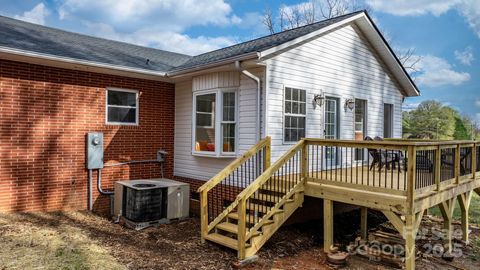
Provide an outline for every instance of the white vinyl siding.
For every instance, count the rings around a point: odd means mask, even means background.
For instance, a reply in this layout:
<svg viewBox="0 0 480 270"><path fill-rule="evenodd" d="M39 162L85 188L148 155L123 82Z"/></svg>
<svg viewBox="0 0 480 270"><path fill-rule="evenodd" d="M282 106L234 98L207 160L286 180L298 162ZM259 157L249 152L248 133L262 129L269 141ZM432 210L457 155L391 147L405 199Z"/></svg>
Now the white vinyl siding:
<svg viewBox="0 0 480 270"><path fill-rule="evenodd" d="M252 146L256 143L256 136L257 132L256 123L257 86L254 81L238 72L217 72L199 76L187 81L176 83L175 88L176 95L175 102L174 174L178 176L191 178L201 180L208 180L225 167L235 158L241 155ZM227 158L219 158L198 156L192 155L192 110L194 93L200 93L199 91L218 88L223 89L237 88L237 107L235 121L237 128L236 138L237 140L236 145L237 149L235 157ZM264 76L264 68L248 70L263 80Z"/></svg>
<svg viewBox="0 0 480 270"><path fill-rule="evenodd" d="M306 137L323 138L324 125L324 105L320 107L312 102L314 95L323 93L323 95L338 98L339 114L339 139L354 139L354 110L344 109L345 99L362 99L368 102L368 119L366 135L373 136L383 136L383 103L394 104L393 123L393 137L401 137L401 110L402 96L396 83L392 81L391 76L369 45L354 26L348 25L344 27L277 55L266 61L268 78L267 117L267 135L272 136L272 161L277 160L291 145L283 143L283 113L284 87L292 87L307 90L306 99L307 103Z"/></svg>

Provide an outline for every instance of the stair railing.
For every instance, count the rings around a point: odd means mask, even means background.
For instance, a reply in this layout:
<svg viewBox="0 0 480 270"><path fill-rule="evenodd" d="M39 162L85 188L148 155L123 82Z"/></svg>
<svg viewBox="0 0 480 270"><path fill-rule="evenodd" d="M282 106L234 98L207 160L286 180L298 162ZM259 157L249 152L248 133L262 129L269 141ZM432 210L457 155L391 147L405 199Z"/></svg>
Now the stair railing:
<svg viewBox="0 0 480 270"><path fill-rule="evenodd" d="M200 195L200 210L201 232L202 242L204 242L206 237L210 231L230 213L239 203L235 196L247 187L270 166L271 141L271 137L266 137L253 146L240 157L235 160L217 174L197 190ZM234 202L224 208L226 203L230 203L230 200Z"/></svg>
<svg viewBox="0 0 480 270"><path fill-rule="evenodd" d="M239 215L238 224L238 250L240 258L245 258L246 254L246 243L263 225L268 220L274 215L275 211L281 207L289 197L291 197L306 179L307 165L307 150L305 140L302 139L290 149L278 160L237 196L238 206L237 210ZM274 193L285 194L281 197L275 195L259 193L259 189L267 189ZM266 201L270 202L273 206L264 205Z"/></svg>

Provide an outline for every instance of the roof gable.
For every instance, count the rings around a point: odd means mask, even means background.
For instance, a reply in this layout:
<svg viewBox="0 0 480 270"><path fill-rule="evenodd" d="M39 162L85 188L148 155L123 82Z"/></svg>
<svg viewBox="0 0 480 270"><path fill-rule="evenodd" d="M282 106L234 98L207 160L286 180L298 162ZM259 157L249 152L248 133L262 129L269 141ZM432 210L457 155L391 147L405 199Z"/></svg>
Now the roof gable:
<svg viewBox="0 0 480 270"><path fill-rule="evenodd" d="M287 30L277 33L241 43L192 57L190 60L172 70L173 73L204 65L247 54L261 52L281 45L313 32L335 24L362 13L363 11L356 12L340 16L330 19Z"/></svg>
<svg viewBox="0 0 480 270"><path fill-rule="evenodd" d="M392 49L379 30L373 22L366 11L356 13L352 13L353 15L331 24L327 26L301 36L289 41L263 51L259 52L259 59L262 60L309 41L330 31L334 31L348 24L353 23L358 27L378 55L392 74L406 96L419 96L420 92L416 85L395 54Z"/></svg>

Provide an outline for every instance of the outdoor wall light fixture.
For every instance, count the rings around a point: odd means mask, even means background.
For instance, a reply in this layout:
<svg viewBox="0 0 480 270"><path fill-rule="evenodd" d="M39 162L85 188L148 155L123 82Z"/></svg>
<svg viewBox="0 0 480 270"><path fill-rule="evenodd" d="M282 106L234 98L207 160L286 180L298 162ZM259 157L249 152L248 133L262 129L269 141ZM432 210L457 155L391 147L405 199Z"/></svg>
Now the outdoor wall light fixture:
<svg viewBox="0 0 480 270"><path fill-rule="evenodd" d="M324 96L320 94L316 94L313 99L314 103L321 107L323 104L323 102L325 98Z"/></svg>
<svg viewBox="0 0 480 270"><path fill-rule="evenodd" d="M350 98L349 98L345 100L345 108L347 108L352 111L353 110L355 106L355 102L354 99Z"/></svg>

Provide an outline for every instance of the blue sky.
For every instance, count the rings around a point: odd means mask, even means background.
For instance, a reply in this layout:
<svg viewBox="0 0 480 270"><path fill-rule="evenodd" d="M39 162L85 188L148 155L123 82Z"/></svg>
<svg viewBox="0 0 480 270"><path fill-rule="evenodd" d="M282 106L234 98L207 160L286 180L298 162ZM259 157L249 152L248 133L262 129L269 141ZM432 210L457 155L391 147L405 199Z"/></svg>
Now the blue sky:
<svg viewBox="0 0 480 270"><path fill-rule="evenodd" d="M50 0L34 0L12 1L2 0L0 4L0 14L52 27L174 51L194 55L267 34L268 32L261 22L261 16L268 7L275 12L281 7L291 7L311 0L298 1L226 0ZM400 51L413 48L416 56L421 58L415 73L415 80L422 93L422 97L406 99L405 107L414 107L423 100L434 99L452 106L480 122L480 0L356 0L357 4L368 9L373 19L394 48ZM321 5L322 0L312 0Z"/></svg>

